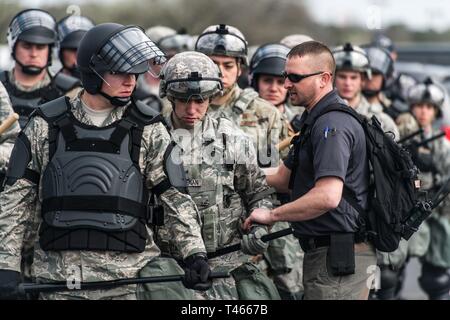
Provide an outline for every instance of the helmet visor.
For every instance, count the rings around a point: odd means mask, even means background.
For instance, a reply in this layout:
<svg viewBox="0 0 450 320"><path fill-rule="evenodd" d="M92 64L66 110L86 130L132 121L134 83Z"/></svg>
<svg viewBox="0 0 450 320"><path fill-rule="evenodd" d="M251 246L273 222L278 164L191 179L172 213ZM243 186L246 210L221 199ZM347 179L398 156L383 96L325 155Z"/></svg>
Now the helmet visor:
<svg viewBox="0 0 450 320"><path fill-rule="evenodd" d="M181 99L186 100L192 99L192 97L202 98L203 100L213 95L222 90L222 83L220 79L216 78L202 78L201 80L195 79L186 78L184 79L176 79L167 81L167 95L170 96Z"/></svg>
<svg viewBox="0 0 450 320"><path fill-rule="evenodd" d="M99 51L97 57L101 59L106 65L110 71L118 73L138 73L150 72L155 78L159 76L163 65L166 61L165 55L145 34L139 27L128 27L114 35L105 43Z"/></svg>
<svg viewBox="0 0 450 320"><path fill-rule="evenodd" d="M85 17L81 16L71 15L73 16L69 16L58 24L57 28L58 30L58 37L60 42L64 40L68 35L76 31L87 31L91 29L94 25L91 20Z"/></svg>
<svg viewBox="0 0 450 320"><path fill-rule="evenodd" d="M346 69L351 70L364 71L369 68L369 61L367 57L362 53L355 51L338 51L333 53L336 63L336 69Z"/></svg>
<svg viewBox="0 0 450 320"><path fill-rule="evenodd" d="M43 29L48 29L50 37L53 43L56 39L56 33L55 29L56 25L55 20L47 13L43 11L37 10L30 10L22 13L15 17L11 23L9 31L10 31L10 38L14 39L18 38L23 32L29 30L33 28L40 27Z"/></svg>
<svg viewBox="0 0 450 320"><path fill-rule="evenodd" d="M386 79L391 76L393 69L393 63L392 59L388 53L382 49L374 47L364 49L369 57L370 67L373 71L382 73Z"/></svg>
<svg viewBox="0 0 450 320"><path fill-rule="evenodd" d="M441 88L434 84L427 85L425 84L419 84L410 88L408 95L408 99L410 104L426 103L430 103L440 108L444 101L445 97L445 93Z"/></svg>
<svg viewBox="0 0 450 320"><path fill-rule="evenodd" d="M207 55L221 55L237 57L245 57L247 54L247 46L246 41L236 35L228 33L229 34L220 34L213 32L208 32L199 36L196 45L196 51L199 51Z"/></svg>
<svg viewBox="0 0 450 320"><path fill-rule="evenodd" d="M288 54L290 50L289 48L281 45L269 45L267 46L261 47L261 48L257 50L252 59L251 65L251 69L253 69L257 68L262 61L266 59L273 58L278 58L284 60L286 60Z"/></svg>

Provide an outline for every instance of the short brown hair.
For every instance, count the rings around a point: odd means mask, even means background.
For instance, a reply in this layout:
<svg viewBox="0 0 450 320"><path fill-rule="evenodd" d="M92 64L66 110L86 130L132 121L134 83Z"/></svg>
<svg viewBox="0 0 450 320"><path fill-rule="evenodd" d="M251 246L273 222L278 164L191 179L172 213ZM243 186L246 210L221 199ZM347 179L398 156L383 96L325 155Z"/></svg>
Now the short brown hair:
<svg viewBox="0 0 450 320"><path fill-rule="evenodd" d="M335 60L333 55L331 51L327 46L320 42L316 41L306 41L292 48L288 54L288 58L296 56L301 57L309 55L316 56L322 55L321 56L325 57L318 62L321 66L327 68L329 72L331 72L334 76L335 70Z"/></svg>

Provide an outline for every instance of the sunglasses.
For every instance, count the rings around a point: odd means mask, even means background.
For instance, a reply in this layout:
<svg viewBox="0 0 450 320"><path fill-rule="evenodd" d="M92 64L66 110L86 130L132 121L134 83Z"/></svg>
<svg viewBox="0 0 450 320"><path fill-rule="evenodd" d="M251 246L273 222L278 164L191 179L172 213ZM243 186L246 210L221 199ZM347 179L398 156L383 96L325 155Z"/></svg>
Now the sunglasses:
<svg viewBox="0 0 450 320"><path fill-rule="evenodd" d="M282 75L284 79L288 78L292 83L297 83L304 79L312 76L317 75L324 73L323 71L313 73L309 74L299 74L289 73L289 74L284 71Z"/></svg>

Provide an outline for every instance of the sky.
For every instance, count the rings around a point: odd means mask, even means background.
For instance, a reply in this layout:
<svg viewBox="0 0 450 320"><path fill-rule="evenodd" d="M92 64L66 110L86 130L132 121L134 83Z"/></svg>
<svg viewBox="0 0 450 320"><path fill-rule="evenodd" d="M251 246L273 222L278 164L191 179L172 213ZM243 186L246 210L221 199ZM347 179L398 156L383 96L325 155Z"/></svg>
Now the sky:
<svg viewBox="0 0 450 320"><path fill-rule="evenodd" d="M450 28L450 1L444 0L291 0L304 2L311 15L317 22L342 26L352 25L354 24L371 29L382 29L387 27L392 24L400 23L405 24L410 28L417 31L421 31L429 29L436 31L443 31ZM20 0L21 3L28 6L37 6L61 2L58 0ZM66 2L69 4L79 4L89 0L71 0ZM118 1L116 0L97 0L96 3Z"/></svg>

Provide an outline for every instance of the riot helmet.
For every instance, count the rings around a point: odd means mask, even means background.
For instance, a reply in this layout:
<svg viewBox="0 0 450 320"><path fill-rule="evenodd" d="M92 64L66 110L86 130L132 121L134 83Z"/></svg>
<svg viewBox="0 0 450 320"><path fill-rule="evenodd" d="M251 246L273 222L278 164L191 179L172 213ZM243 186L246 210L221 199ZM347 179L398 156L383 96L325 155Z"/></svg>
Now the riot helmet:
<svg viewBox="0 0 450 320"><path fill-rule="evenodd" d="M159 76L160 71L166 60L164 54L148 37L141 28L133 25L127 26L115 23L104 23L96 26L87 31L80 43L77 56L77 64L80 70L82 83L85 90L91 94L100 94L109 100L113 105L120 106L126 105L130 99L111 97L101 91L102 83L108 84L103 78L105 73L133 74L138 75L149 71L155 77Z"/></svg>
<svg viewBox="0 0 450 320"><path fill-rule="evenodd" d="M42 70L51 65L51 53L53 45L57 42L56 22L55 19L46 11L38 9L28 9L18 12L12 19L8 27L7 35L8 45L14 60L22 67L22 71L27 74L34 75L40 74ZM15 53L17 41L19 40L33 44L40 44L49 45L49 53L47 63L44 67L40 67L29 65L24 65L16 59Z"/></svg>
<svg viewBox="0 0 450 320"><path fill-rule="evenodd" d="M338 47L333 50L333 54L336 64L336 71L355 71L360 72L366 74L367 78L371 77L370 65L368 57L362 48L355 46L351 45L349 42L344 45Z"/></svg>

